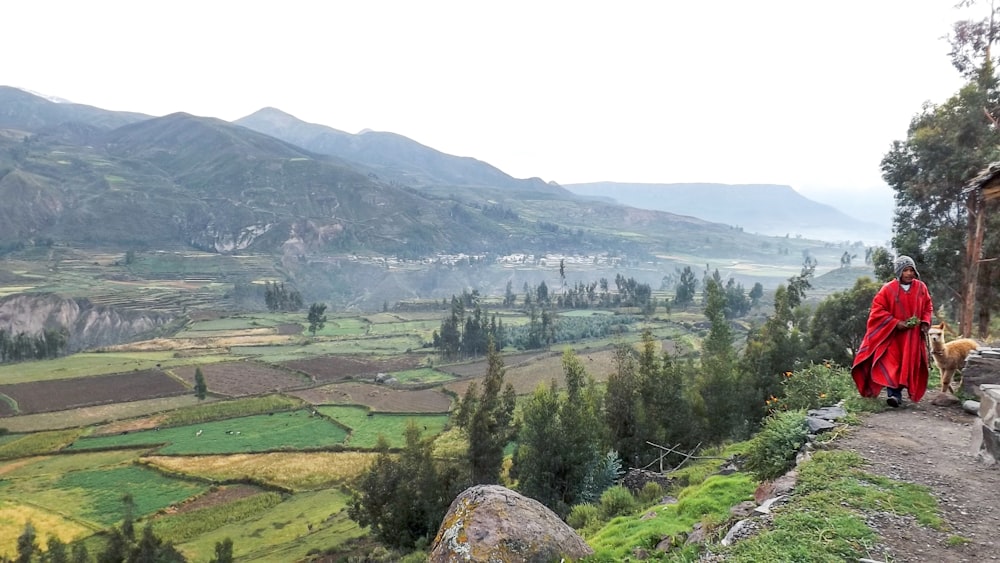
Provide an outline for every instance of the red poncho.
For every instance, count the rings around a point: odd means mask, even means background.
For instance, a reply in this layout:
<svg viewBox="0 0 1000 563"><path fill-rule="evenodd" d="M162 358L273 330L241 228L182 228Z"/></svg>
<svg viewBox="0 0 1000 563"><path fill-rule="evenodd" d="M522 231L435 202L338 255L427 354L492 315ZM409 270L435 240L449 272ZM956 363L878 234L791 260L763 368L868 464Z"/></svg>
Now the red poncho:
<svg viewBox="0 0 1000 563"><path fill-rule="evenodd" d="M874 297L867 324L866 333L855 357L852 369L852 376L861 395L867 397L877 397L883 387L906 387L911 401L918 402L925 393L929 374L928 351L925 337L919 325L904 329L896 329L897 321L905 321L915 315L923 323L930 324L933 310L932 302L926 285L918 279L914 279L908 292L903 290L897 279L885 284Z"/></svg>

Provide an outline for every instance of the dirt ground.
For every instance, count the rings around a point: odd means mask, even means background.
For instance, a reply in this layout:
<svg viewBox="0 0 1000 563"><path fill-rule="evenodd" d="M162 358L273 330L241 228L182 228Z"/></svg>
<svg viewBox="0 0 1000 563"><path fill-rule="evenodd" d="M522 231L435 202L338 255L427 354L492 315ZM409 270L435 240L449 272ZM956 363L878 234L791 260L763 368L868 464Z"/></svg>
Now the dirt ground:
<svg viewBox="0 0 1000 563"><path fill-rule="evenodd" d="M862 424L837 441L837 448L856 452L868 461L866 471L893 479L927 486L937 501L945 523L943 531L922 527L912 518L905 518L886 513L870 513L868 523L882 539L869 556L871 560L891 562L980 562L1000 559L1000 530L997 526L1000 513L1000 465L988 465L971 454L970 447L975 416L964 412L959 405L937 406L932 403L940 393L929 391L918 405L906 401L904 407L867 416Z"/></svg>

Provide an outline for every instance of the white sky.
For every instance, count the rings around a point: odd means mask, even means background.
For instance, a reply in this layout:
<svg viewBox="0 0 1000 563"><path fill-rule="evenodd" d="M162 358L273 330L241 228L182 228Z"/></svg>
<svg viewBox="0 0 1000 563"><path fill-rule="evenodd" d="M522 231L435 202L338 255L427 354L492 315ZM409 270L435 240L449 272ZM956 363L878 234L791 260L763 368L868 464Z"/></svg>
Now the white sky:
<svg viewBox="0 0 1000 563"><path fill-rule="evenodd" d="M476 157L520 178L535 176L565 184L590 181L764 183L788 184L805 193L822 189L886 191L878 165L893 140L905 138L907 126L924 101L942 102L961 87L961 78L949 63L944 37L964 14L953 7L958 0L841 0L833 3L798 0L521 1L429 0L282 1L34 0L5 3L0 83L100 107L161 115L179 111L234 120L270 105L304 120L355 133L365 128L398 133L446 153Z"/></svg>

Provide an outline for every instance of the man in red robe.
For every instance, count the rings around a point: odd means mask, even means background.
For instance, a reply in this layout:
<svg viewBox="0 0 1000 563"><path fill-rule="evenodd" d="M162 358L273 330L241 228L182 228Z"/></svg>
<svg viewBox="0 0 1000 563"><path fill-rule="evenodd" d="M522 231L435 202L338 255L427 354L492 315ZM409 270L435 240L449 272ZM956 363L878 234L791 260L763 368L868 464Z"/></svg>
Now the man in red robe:
<svg viewBox="0 0 1000 563"><path fill-rule="evenodd" d="M865 397L877 397L884 386L887 391L887 404L894 408L902 405L902 389L906 388L911 401L918 402L925 393L929 374L929 366L926 333L931 323L933 307L927 286L920 280L913 259L907 256L899 256L894 263L896 279L885 284L874 297L862 343L856 353L852 370L852 376L861 395Z"/></svg>

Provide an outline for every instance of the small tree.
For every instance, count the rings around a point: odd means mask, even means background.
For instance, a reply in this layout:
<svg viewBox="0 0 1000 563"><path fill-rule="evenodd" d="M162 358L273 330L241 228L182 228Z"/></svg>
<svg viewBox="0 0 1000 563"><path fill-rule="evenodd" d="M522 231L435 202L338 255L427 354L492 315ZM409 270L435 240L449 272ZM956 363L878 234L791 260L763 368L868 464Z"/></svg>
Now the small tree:
<svg viewBox="0 0 1000 563"><path fill-rule="evenodd" d="M196 397L200 400L205 400L207 392L207 387L204 376L200 367L196 367L194 378L195 379L194 390Z"/></svg>
<svg viewBox="0 0 1000 563"><path fill-rule="evenodd" d="M307 319L309 323L309 332L315 337L316 332L322 329L325 325L327 318L325 311L327 307L326 304L318 303L313 303L310 307Z"/></svg>
<svg viewBox="0 0 1000 563"><path fill-rule="evenodd" d="M215 547L215 552L214 556L210 561L210 563L232 563L234 560L232 550L233 552L233 540L227 537L221 542L216 542Z"/></svg>
<svg viewBox="0 0 1000 563"><path fill-rule="evenodd" d="M37 540L36 531L30 521L25 524L23 533L17 538L17 557L13 560L17 563L31 563L35 553L39 551Z"/></svg>
<svg viewBox="0 0 1000 563"><path fill-rule="evenodd" d="M516 433L513 423L513 415L516 397L513 387L510 383L504 384L504 367L502 358L495 346L492 336L488 341L488 365L487 372L482 384L482 393L477 396L471 385L458 408L457 423L468 433L469 443L468 453L473 484L484 484L497 483L504 457L503 450Z"/></svg>

